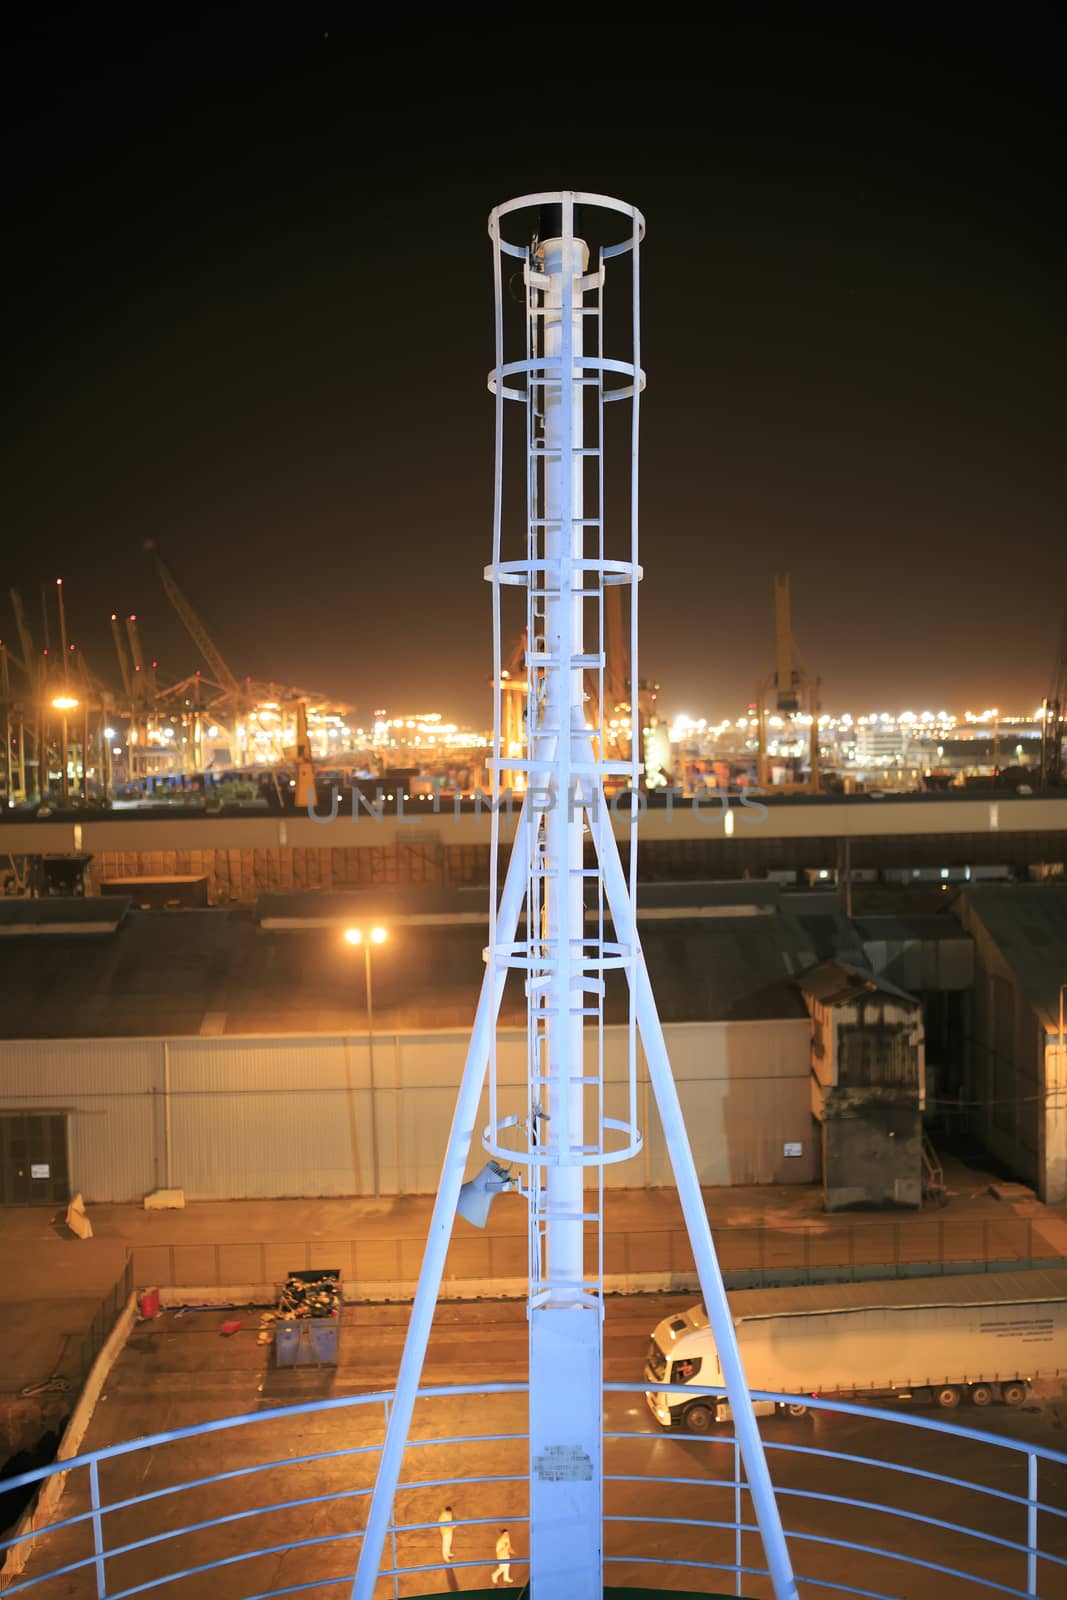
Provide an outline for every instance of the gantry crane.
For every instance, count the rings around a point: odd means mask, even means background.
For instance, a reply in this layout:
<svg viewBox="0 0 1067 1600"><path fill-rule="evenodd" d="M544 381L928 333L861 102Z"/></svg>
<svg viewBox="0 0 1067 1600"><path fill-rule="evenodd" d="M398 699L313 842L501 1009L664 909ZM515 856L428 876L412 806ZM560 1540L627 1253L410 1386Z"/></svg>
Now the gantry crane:
<svg viewBox="0 0 1067 1600"><path fill-rule="evenodd" d="M765 789L768 785L768 733L769 705L773 698L773 708L779 715L790 716L806 711L810 717L808 778L804 781L775 787L818 794L820 785L818 729L820 680L809 675L800 657L793 634L791 618L790 579L788 575L774 577L775 613L775 670L771 676L759 681L756 694L758 747L757 768L759 785Z"/></svg>
<svg viewBox="0 0 1067 1600"><path fill-rule="evenodd" d="M645 757L645 734L655 715L654 708L659 685L643 678L636 686L631 682L629 641L624 626L622 585L610 584L604 588L604 637L603 704L601 708L599 673L593 669L586 670L587 722L592 729L598 730L603 719L606 744L612 746L611 755L616 759L629 759L631 738L637 736L640 761ZM629 734L621 721L624 717L629 726Z"/></svg>
<svg viewBox="0 0 1067 1600"><path fill-rule="evenodd" d="M506 667L502 667L500 684L501 726L501 747L507 756L521 762L524 755L526 700L528 691L526 668L526 631L524 627L515 643ZM525 771L521 768L502 770L500 775L501 787L516 792L524 791L527 785Z"/></svg>
<svg viewBox="0 0 1067 1600"><path fill-rule="evenodd" d="M246 690L233 673L164 561L154 540L146 540L145 549L153 554L163 588L175 611L203 658L217 686L239 704L246 696Z"/></svg>
<svg viewBox="0 0 1067 1600"><path fill-rule="evenodd" d="M40 659L36 651L20 593L12 588L9 592L21 653L21 660L12 652L8 652L9 662L20 667L25 684L30 708L30 717L28 722L24 706L19 702L12 702L14 734L18 744L15 758L18 774L18 794L23 800L30 797L27 785L27 764L26 742L28 734L32 744L37 773L36 798L41 796L41 700L43 684L43 670Z"/></svg>
<svg viewBox="0 0 1067 1600"><path fill-rule="evenodd" d="M111 628L123 691L127 699L131 701L134 697L134 690L129 659L123 639L121 626L117 613L111 613Z"/></svg>
<svg viewBox="0 0 1067 1600"><path fill-rule="evenodd" d="M46 799L49 788L50 754L57 755L63 799L69 798L72 765L76 784L79 780L76 752L80 750L80 784L82 799L89 799L91 749L90 718L98 717L94 738L100 740L100 772L105 796L109 787L110 752L102 733L114 700L104 682L93 672L83 650L68 639L63 579L55 580L61 655L37 650L18 590L9 591L22 656L4 650L3 683L9 797ZM25 687L21 692L12 687L11 666L18 668ZM48 617L47 587L42 584L43 616L47 637Z"/></svg>
<svg viewBox="0 0 1067 1600"><path fill-rule="evenodd" d="M164 590L172 606L207 666L210 678L205 681L219 690L223 698L214 708L219 711L225 710L233 721L234 746L238 751L238 759L243 759L246 752L241 747L246 742L242 735L245 731L244 720L248 715L254 695L253 686L248 683L242 684L233 672L160 554L156 540L145 540L145 550L152 554Z"/></svg>
<svg viewBox="0 0 1067 1600"><path fill-rule="evenodd" d="M1041 781L1042 787L1060 787L1065 781L1064 741L1067 736L1067 612L1063 620L1050 691L1043 703L1042 722Z"/></svg>

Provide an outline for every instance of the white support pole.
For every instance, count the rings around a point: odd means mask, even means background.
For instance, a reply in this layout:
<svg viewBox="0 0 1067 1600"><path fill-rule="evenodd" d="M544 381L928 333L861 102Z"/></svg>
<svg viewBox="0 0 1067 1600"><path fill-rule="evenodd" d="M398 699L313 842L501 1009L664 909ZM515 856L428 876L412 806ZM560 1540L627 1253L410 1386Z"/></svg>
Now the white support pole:
<svg viewBox="0 0 1067 1600"><path fill-rule="evenodd" d="M495 1029L508 970L506 964L493 962L491 954L483 980L433 1211L373 1495L351 1594L353 1600L373 1600L400 1472L460 1192L471 1145L488 1062L491 1035ZM537 826L539 818L525 799L500 899L496 924L498 942L514 942L526 889L526 853L522 829Z"/></svg>
<svg viewBox="0 0 1067 1600"><path fill-rule="evenodd" d="M633 941L635 955L630 979L636 990L637 1022L703 1296L716 1347L776 1600L797 1600L797 1586L739 1349L662 1029L638 936L618 849L607 808L602 807L594 823L594 835L606 893L617 935L625 928Z"/></svg>
<svg viewBox="0 0 1067 1600"><path fill-rule="evenodd" d="M583 650L582 582L573 562L583 554L583 481L574 452L583 445L582 389L575 381L575 359L582 355L581 279L589 258L586 244L573 236L573 202L568 195L561 206L562 236L543 241L544 271L549 281L544 307L544 358L558 364L558 377L546 376L544 400L545 494L545 548L548 571L558 574L556 592L547 599L544 648L552 663L547 672L544 716L550 730L538 738L537 756L543 760L555 757L550 783L556 801L545 822L549 865L544 884L545 939L555 958L549 1028L547 1146L555 1149L556 1161L546 1169L546 1263L551 1307L580 1305L584 1282L583 1168L579 1152L583 1144L583 1001L575 980L580 972L584 924L582 820L572 812L574 739L585 739L583 670L571 663Z"/></svg>

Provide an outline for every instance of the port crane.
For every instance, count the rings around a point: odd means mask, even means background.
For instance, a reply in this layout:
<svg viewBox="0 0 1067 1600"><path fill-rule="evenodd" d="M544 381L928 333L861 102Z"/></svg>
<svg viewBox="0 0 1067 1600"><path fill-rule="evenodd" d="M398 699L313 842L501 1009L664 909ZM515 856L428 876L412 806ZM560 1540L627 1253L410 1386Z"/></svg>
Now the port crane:
<svg viewBox="0 0 1067 1600"><path fill-rule="evenodd" d="M781 792L818 793L820 789L819 732L818 727L820 679L810 676L796 647L791 618L790 579L788 575L774 577L775 618L775 671L759 681L756 693L757 728L757 772L760 788L767 788L769 780L768 741L769 718L772 710L781 716L794 716L806 710L810 717L808 775L805 781L775 786Z"/></svg>
<svg viewBox="0 0 1067 1600"><path fill-rule="evenodd" d="M1042 731L1040 776L1042 787L1058 787L1064 784L1067 773L1064 756L1064 743L1067 738L1067 611L1063 618L1050 689L1042 705Z"/></svg>

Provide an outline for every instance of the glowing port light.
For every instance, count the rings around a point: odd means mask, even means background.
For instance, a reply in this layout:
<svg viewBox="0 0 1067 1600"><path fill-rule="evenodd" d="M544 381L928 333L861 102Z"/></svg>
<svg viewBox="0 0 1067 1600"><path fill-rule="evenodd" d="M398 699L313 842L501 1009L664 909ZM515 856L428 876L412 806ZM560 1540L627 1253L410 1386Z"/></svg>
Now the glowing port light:
<svg viewBox="0 0 1067 1600"><path fill-rule="evenodd" d="M363 942L364 936L362 929L355 927L350 927L345 930L344 938L349 945L358 946ZM387 930L380 926L375 926L369 930L369 942L379 945L387 940Z"/></svg>

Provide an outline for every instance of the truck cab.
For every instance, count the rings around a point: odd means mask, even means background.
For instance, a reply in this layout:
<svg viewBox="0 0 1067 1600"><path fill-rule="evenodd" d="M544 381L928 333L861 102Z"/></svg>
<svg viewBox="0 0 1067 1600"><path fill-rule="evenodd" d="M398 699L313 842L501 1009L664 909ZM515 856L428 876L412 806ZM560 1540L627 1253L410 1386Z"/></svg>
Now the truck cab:
<svg viewBox="0 0 1067 1600"><path fill-rule="evenodd" d="M717 1350L704 1306L699 1304L686 1311L672 1315L658 1324L652 1334L645 1366L646 1381L662 1384L722 1385L723 1381ZM733 1414L727 1398L708 1395L695 1395L691 1398L659 1391L647 1391L646 1400L657 1421L664 1427L683 1427L691 1432L704 1433L717 1423L732 1421ZM801 1406L780 1406L771 1401L753 1400L755 1415L772 1415L783 1409L792 1415L804 1415L808 1408Z"/></svg>

